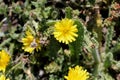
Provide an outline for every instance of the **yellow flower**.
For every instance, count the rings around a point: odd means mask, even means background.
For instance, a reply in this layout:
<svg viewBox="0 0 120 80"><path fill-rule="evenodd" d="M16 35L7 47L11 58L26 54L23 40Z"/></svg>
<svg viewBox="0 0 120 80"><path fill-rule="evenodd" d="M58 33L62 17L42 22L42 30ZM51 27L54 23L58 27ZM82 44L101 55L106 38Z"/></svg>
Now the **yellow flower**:
<svg viewBox="0 0 120 80"><path fill-rule="evenodd" d="M0 78L0 80L11 80L9 79L5 79L7 78L3 75L1 75Z"/></svg>
<svg viewBox="0 0 120 80"><path fill-rule="evenodd" d="M0 71L6 72L5 71L6 67L8 64L10 60L10 56L6 51L2 50L1 52L0 50Z"/></svg>
<svg viewBox="0 0 120 80"><path fill-rule="evenodd" d="M28 31L26 31L26 37L24 38L22 38L22 42L24 46L22 47L26 53L27 52L32 53L34 50L35 48L36 50L40 49L39 39L35 39L33 35Z"/></svg>
<svg viewBox="0 0 120 80"><path fill-rule="evenodd" d="M67 44L70 44L68 43L72 42L76 40L76 39L74 38L79 36L75 33L79 31L78 30L76 26L78 25L74 25L74 21L70 19L64 18L66 19L62 19L62 20L55 23L55 28L53 33L55 38L60 42Z"/></svg>
<svg viewBox="0 0 120 80"><path fill-rule="evenodd" d="M87 80L89 78L89 74L86 70L82 70L84 69L80 66L76 66L75 68L69 68L68 76L63 76L66 78L64 79L71 80Z"/></svg>

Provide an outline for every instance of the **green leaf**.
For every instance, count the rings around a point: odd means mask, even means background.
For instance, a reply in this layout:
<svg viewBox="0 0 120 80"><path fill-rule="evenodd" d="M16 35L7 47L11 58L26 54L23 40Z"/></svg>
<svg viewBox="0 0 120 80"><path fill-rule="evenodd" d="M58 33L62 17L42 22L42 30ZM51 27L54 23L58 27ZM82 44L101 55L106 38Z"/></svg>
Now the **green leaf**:
<svg viewBox="0 0 120 80"><path fill-rule="evenodd" d="M72 17L72 8L70 7L66 7L65 10L65 14L66 18L67 18L71 19Z"/></svg>
<svg viewBox="0 0 120 80"><path fill-rule="evenodd" d="M104 66L106 69L112 65L113 56L114 55L110 52L104 55L106 56L105 59Z"/></svg>
<svg viewBox="0 0 120 80"><path fill-rule="evenodd" d="M82 45L84 36L84 27L80 21L81 20L76 19L78 20L75 20L75 24L77 25L78 33L77 32L78 36L76 39L77 40L72 43L68 45L70 46L69 47L71 51L73 60L75 60L75 61L75 62L79 63L79 61L76 61L76 60L79 60L79 55L82 49Z"/></svg>
<svg viewBox="0 0 120 80"><path fill-rule="evenodd" d="M49 57L51 58L55 58L57 54L60 49L60 44L56 41L54 37L51 37L50 39L50 43L48 49Z"/></svg>
<svg viewBox="0 0 120 80"><path fill-rule="evenodd" d="M113 22L112 24L108 26L108 29L105 41L105 49L107 53L109 50L110 45L111 46L112 39L114 36L113 37L114 33L114 26L115 24Z"/></svg>

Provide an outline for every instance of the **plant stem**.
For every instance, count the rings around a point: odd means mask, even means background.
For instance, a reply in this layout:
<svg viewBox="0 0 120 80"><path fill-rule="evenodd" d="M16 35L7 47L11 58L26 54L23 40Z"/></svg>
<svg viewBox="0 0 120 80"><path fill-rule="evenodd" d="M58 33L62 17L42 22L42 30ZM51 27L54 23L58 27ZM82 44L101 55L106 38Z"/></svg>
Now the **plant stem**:
<svg viewBox="0 0 120 80"><path fill-rule="evenodd" d="M16 69L22 62L20 62L14 66L7 72L6 76L8 76L9 73L13 71L12 70Z"/></svg>
<svg viewBox="0 0 120 80"><path fill-rule="evenodd" d="M94 67L95 71L94 69L94 75L97 76L98 76L102 69L101 63L102 64L101 58L99 53L99 49L96 47L91 51L94 53L92 53L95 63L95 67L94 65L95 69Z"/></svg>
<svg viewBox="0 0 120 80"><path fill-rule="evenodd" d="M5 40L0 44L0 48L1 48L12 40L13 39L9 38Z"/></svg>
<svg viewBox="0 0 120 80"><path fill-rule="evenodd" d="M97 64L101 63L101 59L98 48L95 47L93 52L93 56L96 64L97 62Z"/></svg>

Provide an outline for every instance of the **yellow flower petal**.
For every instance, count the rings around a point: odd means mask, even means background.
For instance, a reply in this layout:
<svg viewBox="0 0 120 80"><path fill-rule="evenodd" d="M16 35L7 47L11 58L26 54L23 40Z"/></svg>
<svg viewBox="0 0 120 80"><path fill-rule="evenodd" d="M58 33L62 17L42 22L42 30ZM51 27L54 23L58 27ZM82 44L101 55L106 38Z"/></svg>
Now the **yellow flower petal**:
<svg viewBox="0 0 120 80"><path fill-rule="evenodd" d="M11 80L9 79L5 79L7 78L3 75L1 75L0 78L0 80Z"/></svg>
<svg viewBox="0 0 120 80"><path fill-rule="evenodd" d="M6 72L5 71L6 67L8 64L10 60L10 56L6 51L2 50L1 52L0 50L0 71Z"/></svg>
<svg viewBox="0 0 120 80"><path fill-rule="evenodd" d="M21 39L23 40L22 41L23 45L22 50L23 48L25 52L27 52L31 53L36 49L38 52L38 49L41 49L39 42L39 39L35 39L33 35L28 31L26 31L26 37Z"/></svg>
<svg viewBox="0 0 120 80"><path fill-rule="evenodd" d="M86 70L82 70L84 69L80 66L76 66L75 68L69 68L68 76L64 76L65 79L68 80L87 80L89 78L89 74Z"/></svg>
<svg viewBox="0 0 120 80"><path fill-rule="evenodd" d="M70 19L64 18L66 19L62 19L61 21L56 22L53 34L54 34L54 36L56 39L57 40L60 42L67 44L69 44L71 42L75 41L76 39L74 38L78 37L78 34L75 34L79 31L78 30L76 26L78 25L74 25L74 21Z"/></svg>

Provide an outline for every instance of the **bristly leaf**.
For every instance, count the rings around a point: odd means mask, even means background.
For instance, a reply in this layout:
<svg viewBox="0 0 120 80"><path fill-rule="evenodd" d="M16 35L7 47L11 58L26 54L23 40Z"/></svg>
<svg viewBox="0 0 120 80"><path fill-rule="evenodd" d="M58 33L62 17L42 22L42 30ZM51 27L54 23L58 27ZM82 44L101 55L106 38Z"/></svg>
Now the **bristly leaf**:
<svg viewBox="0 0 120 80"><path fill-rule="evenodd" d="M106 38L105 49L107 53L109 50L109 48L111 44L114 33L114 23L110 25L109 24L107 33Z"/></svg>
<svg viewBox="0 0 120 80"><path fill-rule="evenodd" d="M50 42L48 49L49 53L48 51L50 57L53 58L55 58L57 54L59 49L60 49L60 44L54 39L56 38L51 37Z"/></svg>
<svg viewBox="0 0 120 80"><path fill-rule="evenodd" d="M72 55L73 61L74 63L74 60L79 60L79 55L82 49L81 50L84 36L84 27L80 21L81 20L76 19L78 20L75 20L75 24L77 25L78 31L78 38L77 36L76 41L72 42L74 43L69 44L69 48L70 48ZM75 61L75 62L79 63L79 61Z"/></svg>
<svg viewBox="0 0 120 80"><path fill-rule="evenodd" d="M66 18L67 18L71 19L72 17L72 8L68 7L66 7L65 10L65 14Z"/></svg>

